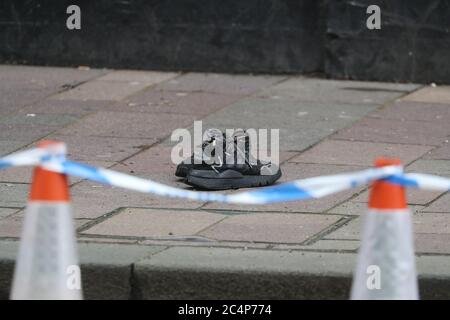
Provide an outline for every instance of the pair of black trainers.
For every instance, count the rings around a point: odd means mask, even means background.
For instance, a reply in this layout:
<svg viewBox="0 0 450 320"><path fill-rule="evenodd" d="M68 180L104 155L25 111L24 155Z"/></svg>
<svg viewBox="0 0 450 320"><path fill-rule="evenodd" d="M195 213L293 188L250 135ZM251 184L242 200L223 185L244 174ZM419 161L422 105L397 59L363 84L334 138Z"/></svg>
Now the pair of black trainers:
<svg viewBox="0 0 450 320"><path fill-rule="evenodd" d="M250 137L244 130L236 131L230 138L218 130L211 129L206 132L207 136L198 153L194 153L190 158L185 160L177 166L175 175L184 178L186 183L197 188L203 189L214 190L234 189L252 187L266 186L272 184L281 177L281 171L278 166L269 162L264 162L252 156L250 145Z"/></svg>

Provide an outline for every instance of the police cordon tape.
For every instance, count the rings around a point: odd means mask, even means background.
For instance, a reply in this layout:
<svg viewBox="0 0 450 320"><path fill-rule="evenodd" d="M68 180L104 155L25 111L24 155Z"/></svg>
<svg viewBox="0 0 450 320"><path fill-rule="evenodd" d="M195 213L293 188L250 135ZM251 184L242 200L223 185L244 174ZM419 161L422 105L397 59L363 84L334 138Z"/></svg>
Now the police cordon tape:
<svg viewBox="0 0 450 320"><path fill-rule="evenodd" d="M187 199L199 201L220 202L239 204L261 204L316 199L339 192L368 184L376 180L385 180L406 187L447 192L450 191L450 179L432 175L413 173L403 173L403 166L389 166L377 168L373 168L355 172L301 179L272 186L228 195L219 193L184 190L150 180L137 177L107 169L95 167L72 161L66 159L66 148L64 143L57 143L12 154L0 159L0 169L22 166L40 166L48 170L90 180L108 185L161 196Z"/></svg>

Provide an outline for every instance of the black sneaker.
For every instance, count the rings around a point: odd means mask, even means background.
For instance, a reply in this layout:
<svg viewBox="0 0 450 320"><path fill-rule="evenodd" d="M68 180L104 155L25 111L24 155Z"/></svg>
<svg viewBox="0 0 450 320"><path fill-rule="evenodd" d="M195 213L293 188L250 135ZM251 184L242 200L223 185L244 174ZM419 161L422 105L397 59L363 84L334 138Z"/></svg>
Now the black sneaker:
<svg viewBox="0 0 450 320"><path fill-rule="evenodd" d="M177 165L175 175L178 177L185 178L191 169L202 169L205 163L204 161L207 156L203 154L203 151L211 145L218 143L222 143L224 146L225 140L225 135L220 130L214 129L208 129L206 132L206 138L202 144L202 154L193 154L189 159L184 161ZM196 165L195 161L197 159L197 162L202 162Z"/></svg>
<svg viewBox="0 0 450 320"><path fill-rule="evenodd" d="M250 140L248 135L244 131L237 132L231 137L225 145L226 160L218 157L219 163L208 164L205 162L190 169L186 177L186 183L195 187L203 189L214 190L234 189L252 187L257 187L271 185L281 177L282 173L278 166L267 162L262 162L252 157L250 150Z"/></svg>

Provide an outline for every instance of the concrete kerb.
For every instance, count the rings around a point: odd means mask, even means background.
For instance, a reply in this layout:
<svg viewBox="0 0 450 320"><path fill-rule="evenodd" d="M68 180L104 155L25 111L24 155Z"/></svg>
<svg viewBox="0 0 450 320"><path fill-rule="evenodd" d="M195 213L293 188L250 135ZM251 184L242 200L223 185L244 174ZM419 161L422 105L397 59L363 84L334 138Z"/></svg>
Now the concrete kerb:
<svg viewBox="0 0 450 320"><path fill-rule="evenodd" d="M356 264L356 253L345 253L293 251L232 248L186 247L174 247L127 244L118 244L78 243L81 263L84 294L86 299L348 299L353 271ZM450 299L450 256L424 255L417 258L421 299ZM8 298L18 245L17 241L5 241L0 241L0 298L4 299Z"/></svg>

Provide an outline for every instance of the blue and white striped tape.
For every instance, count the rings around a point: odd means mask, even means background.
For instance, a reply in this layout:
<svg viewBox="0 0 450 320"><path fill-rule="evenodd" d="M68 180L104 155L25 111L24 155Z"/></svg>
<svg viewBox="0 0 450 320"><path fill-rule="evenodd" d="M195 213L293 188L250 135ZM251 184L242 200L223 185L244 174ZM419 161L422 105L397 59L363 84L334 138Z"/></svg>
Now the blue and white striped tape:
<svg viewBox="0 0 450 320"><path fill-rule="evenodd" d="M16 153L0 159L0 169L21 166L32 166L39 165L48 170L98 182L108 185L167 197L185 198L190 200L220 202L239 204L263 204L312 199L316 199L342 191L365 185L375 180L384 179L393 183L408 187L446 192L450 191L450 179L431 175L411 173L404 174L402 166L389 166L364 170L356 172L302 179L276 185L233 194L226 194L211 192L203 192L186 190L173 187L147 179L140 178L111 170L95 167L65 159L65 148L37 148L26 151Z"/></svg>

